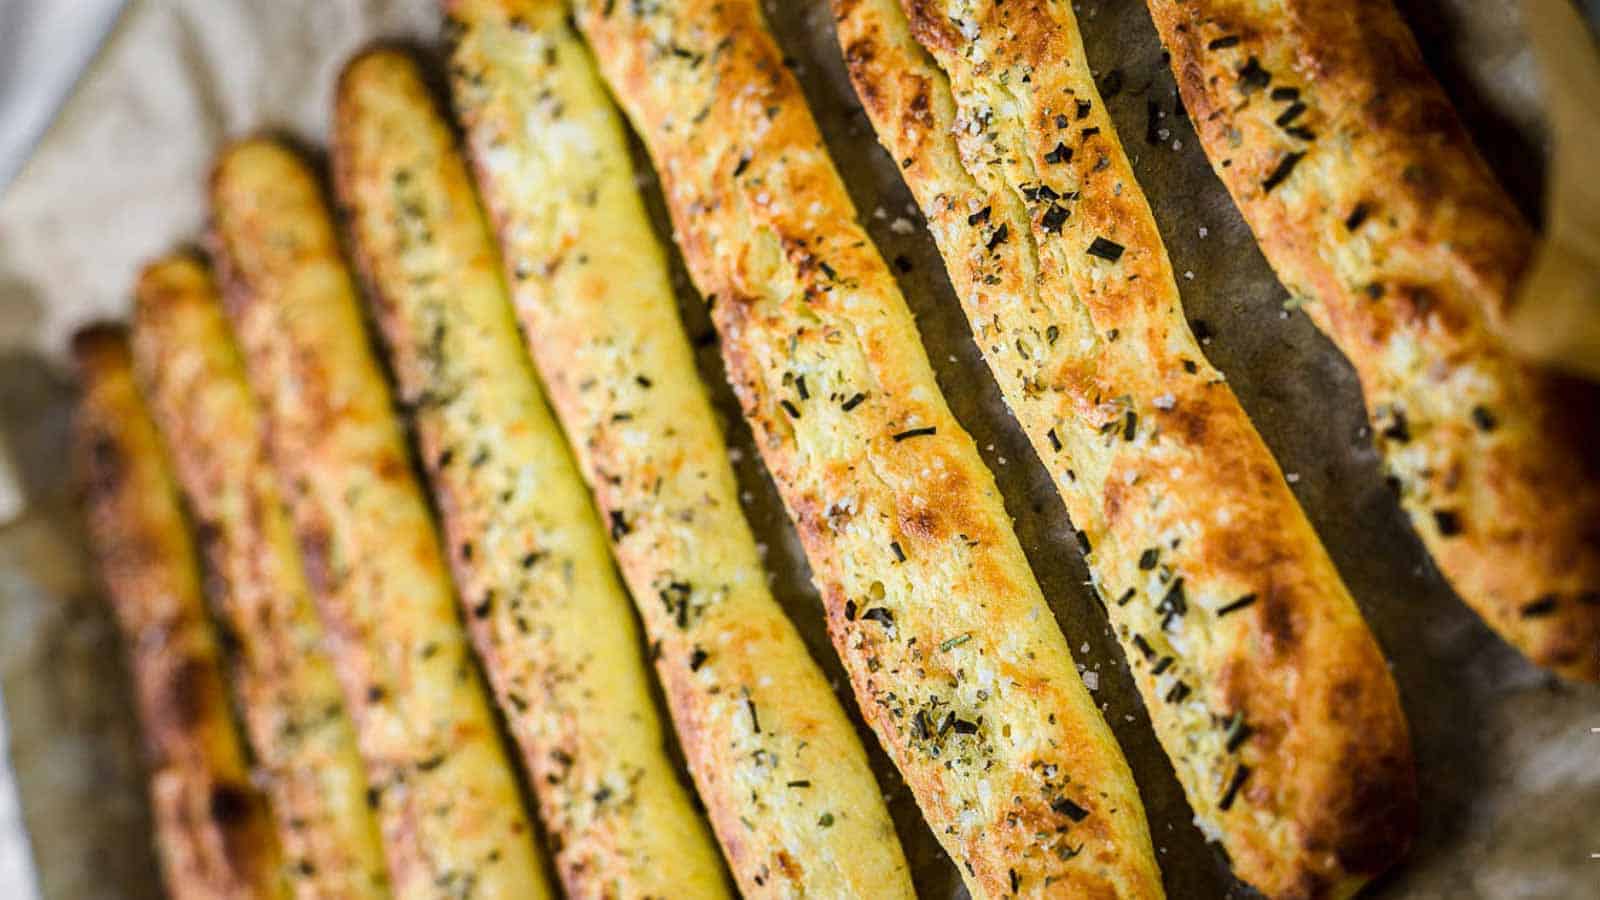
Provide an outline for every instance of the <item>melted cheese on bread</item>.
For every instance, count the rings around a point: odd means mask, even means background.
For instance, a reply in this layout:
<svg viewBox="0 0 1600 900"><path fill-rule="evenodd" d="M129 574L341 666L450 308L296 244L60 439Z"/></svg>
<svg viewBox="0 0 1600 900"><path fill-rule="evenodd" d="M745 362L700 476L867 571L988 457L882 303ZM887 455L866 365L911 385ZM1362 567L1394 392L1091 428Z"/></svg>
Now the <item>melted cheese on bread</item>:
<svg viewBox="0 0 1600 900"><path fill-rule="evenodd" d="M351 724L331 665L277 482L261 441L261 422L209 270L193 257L177 254L146 267L136 289L132 343L135 367L164 440L213 577L217 605L239 647L233 679L243 719L270 799L293 891L299 897L387 897L387 873Z"/></svg>
<svg viewBox="0 0 1600 900"><path fill-rule="evenodd" d="M338 85L333 144L337 192L351 214L353 246L368 284L401 399L410 410L441 516L472 638L530 774L564 886L572 897L728 897L714 844L669 760L628 595L615 574L604 529L520 341L492 239L449 127L437 112L414 62L402 53L378 49L349 63Z"/></svg>
<svg viewBox="0 0 1600 900"><path fill-rule="evenodd" d="M1159 896L1162 891L1142 808L1126 762L1082 681L1027 563L990 474L941 395L912 317L885 264L860 225L798 86L752 0L617 3L579 2L576 17L610 86L655 160L689 272L712 308L731 382L806 550L834 639L864 714L976 896Z"/></svg>

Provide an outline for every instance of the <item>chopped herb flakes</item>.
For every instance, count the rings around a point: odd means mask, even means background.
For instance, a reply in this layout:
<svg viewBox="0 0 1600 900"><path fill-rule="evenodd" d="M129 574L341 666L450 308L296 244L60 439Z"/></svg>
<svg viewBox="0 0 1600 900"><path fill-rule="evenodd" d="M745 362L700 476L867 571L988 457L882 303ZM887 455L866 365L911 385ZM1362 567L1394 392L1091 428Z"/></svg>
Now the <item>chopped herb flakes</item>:
<svg viewBox="0 0 1600 900"><path fill-rule="evenodd" d="M1264 192L1270 192L1289 178L1296 167L1307 154L1302 151L1293 151L1284 155L1276 167L1262 183Z"/></svg>
<svg viewBox="0 0 1600 900"><path fill-rule="evenodd" d="M1208 50L1218 50L1230 48L1239 45L1242 39L1237 35L1229 35L1212 40L1208 45Z"/></svg>
<svg viewBox="0 0 1600 900"><path fill-rule="evenodd" d="M1123 254L1125 249L1122 245L1102 237L1096 237L1091 243L1087 250L1087 254L1112 262L1117 262Z"/></svg>
<svg viewBox="0 0 1600 900"><path fill-rule="evenodd" d="M1254 733L1253 728L1244 721L1242 715L1236 714L1230 722L1226 742L1226 748L1229 753L1236 752Z"/></svg>
<svg viewBox="0 0 1600 900"><path fill-rule="evenodd" d="M1300 101L1295 101L1288 106L1275 120L1274 124L1280 127L1287 128L1300 116L1308 110L1308 106L1304 103Z"/></svg>
<svg viewBox="0 0 1600 900"><path fill-rule="evenodd" d="M1241 763L1233 774L1223 795L1218 804L1220 809L1225 811L1231 808L1241 788L1251 773L1251 768Z"/></svg>
<svg viewBox="0 0 1600 900"><path fill-rule="evenodd" d="M933 426L924 427L911 429L897 433L892 436L895 442L901 442L910 439L923 436L930 436L937 433L937 428Z"/></svg>
<svg viewBox="0 0 1600 900"><path fill-rule="evenodd" d="M1535 618L1549 615L1557 610L1558 604L1558 598L1553 594L1547 594L1521 607L1520 615L1525 618Z"/></svg>
<svg viewBox="0 0 1600 900"><path fill-rule="evenodd" d="M1156 654L1154 649L1148 642L1142 634L1135 634L1132 639L1132 643L1142 656L1148 659L1154 658Z"/></svg>
<svg viewBox="0 0 1600 900"><path fill-rule="evenodd" d="M1058 143L1055 148L1044 155L1044 162L1051 164L1060 164L1068 162L1073 158L1073 150L1063 143Z"/></svg>
<svg viewBox="0 0 1600 900"><path fill-rule="evenodd" d="M1052 810L1071 819L1075 823L1082 822L1088 815L1088 811L1070 799L1064 796L1058 798L1051 803Z"/></svg>
<svg viewBox="0 0 1600 900"><path fill-rule="evenodd" d="M1411 438L1407 420L1405 414L1399 410L1391 410L1391 421L1379 433L1385 438L1403 444L1408 442Z"/></svg>
<svg viewBox="0 0 1600 900"><path fill-rule="evenodd" d="M946 652L971 640L972 635L968 632L960 635L949 638L940 643L939 648L941 652Z"/></svg>
<svg viewBox="0 0 1600 900"><path fill-rule="evenodd" d="M1492 432L1497 426L1497 421L1491 412L1485 406L1477 405L1472 408L1471 417L1474 424L1481 432Z"/></svg>
<svg viewBox="0 0 1600 900"><path fill-rule="evenodd" d="M874 621L884 628L889 629L894 626L894 618L891 611L882 607L873 607L861 613L860 619Z"/></svg>
<svg viewBox="0 0 1600 900"><path fill-rule="evenodd" d="M1252 55L1238 71L1239 88L1243 93L1248 94L1267 87L1271 81L1271 74L1261 66L1259 59Z"/></svg>
<svg viewBox="0 0 1600 900"><path fill-rule="evenodd" d="M1236 600L1224 605L1216 610L1216 616L1221 617L1245 608L1249 607L1257 601L1257 596L1254 592L1243 596Z"/></svg>

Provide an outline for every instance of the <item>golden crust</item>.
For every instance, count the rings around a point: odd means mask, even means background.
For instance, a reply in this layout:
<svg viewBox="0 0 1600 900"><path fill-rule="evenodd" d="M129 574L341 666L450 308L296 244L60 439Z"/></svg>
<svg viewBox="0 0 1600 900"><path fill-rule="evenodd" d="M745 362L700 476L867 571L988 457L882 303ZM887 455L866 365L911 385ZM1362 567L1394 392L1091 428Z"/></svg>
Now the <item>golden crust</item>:
<svg viewBox="0 0 1600 900"><path fill-rule="evenodd" d="M729 897L714 844L668 759L630 602L609 557L605 532L521 344L493 242L462 159L412 60L400 51L378 50L356 57L343 72L337 93L333 147L336 191L351 214L352 241L370 292L403 403L412 411L423 460L437 499L471 635L527 766L566 891L574 897Z"/></svg>
<svg viewBox="0 0 1600 900"><path fill-rule="evenodd" d="M1159 896L1162 891L1140 802L1125 761L1081 680L1012 530L991 475L943 401L909 311L882 259L865 235L808 110L753 0L687 0L672 5L595 2L577 4L577 18L611 87L641 133L659 171L689 271L712 307L731 381L801 538L825 604L829 626L865 717L901 771L930 824L978 896Z"/></svg>
<svg viewBox="0 0 1600 900"><path fill-rule="evenodd" d="M1207 364L1188 329L1163 243L1092 80L1069 7L1030 0L1001 3L876 0L833 0L847 66L877 131L922 206L980 346L1008 402L1061 491L1155 727L1204 830L1226 848L1240 877L1274 896L1341 896L1389 866L1404 850L1415 827L1415 781L1406 723L1385 661L1347 590L1264 445L1221 376Z"/></svg>
<svg viewBox="0 0 1600 900"><path fill-rule="evenodd" d="M85 510L92 547L127 647L146 741L157 842L167 889L179 900L285 897L281 858L265 801L252 785L241 741L232 720L216 638L207 619L197 559L155 429L135 385L126 336L119 327L96 326L77 333L72 348L83 392L75 420L74 457L85 493Z"/></svg>
<svg viewBox="0 0 1600 900"><path fill-rule="evenodd" d="M744 897L909 898L915 896L904 856L858 737L820 670L769 589L718 426L675 305L667 264L635 184L624 131L584 47L557 5L516 0L461 0L450 5L453 89L488 209L495 220L524 334L601 510L623 526L614 537L614 551L654 648L656 664L689 766ZM562 152L579 135L589 153ZM746 699L759 711L759 732L753 728Z"/></svg>
<svg viewBox="0 0 1600 900"><path fill-rule="evenodd" d="M423 495L415 481L387 387L370 352L356 297L313 172L299 156L276 142L255 138L225 150L211 179L215 242L225 301L253 384L262 403L270 456L280 477L308 578L356 732L377 813L395 893L402 897L508 898L549 895L510 761L504 751L455 609L451 583Z"/></svg>
<svg viewBox="0 0 1600 900"><path fill-rule="evenodd" d="M1411 521L1448 580L1489 625L1534 661L1574 680L1600 680L1600 461L1600 398L1594 388L1570 383L1515 359L1494 334L1531 254L1533 235L1474 148L1390 0L1335 4L1308 0L1149 0L1186 105L1214 168L1231 192L1281 279L1352 362L1362 385L1379 446Z"/></svg>
<svg viewBox="0 0 1600 900"><path fill-rule="evenodd" d="M352 729L322 637L278 487L261 442L259 417L208 269L192 256L174 255L147 266L137 283L132 341L135 368L163 437L215 581L212 595L240 647L232 681L272 807L292 892L299 897L385 897L387 874Z"/></svg>

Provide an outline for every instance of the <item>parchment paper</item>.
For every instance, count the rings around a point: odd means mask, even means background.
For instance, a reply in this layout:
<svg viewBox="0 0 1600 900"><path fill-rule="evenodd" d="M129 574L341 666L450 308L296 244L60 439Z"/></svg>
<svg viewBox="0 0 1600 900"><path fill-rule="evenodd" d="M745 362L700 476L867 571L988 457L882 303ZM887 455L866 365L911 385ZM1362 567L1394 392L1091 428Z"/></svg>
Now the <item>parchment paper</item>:
<svg viewBox="0 0 1600 900"><path fill-rule="evenodd" d="M29 513L0 534L0 671L12 725L12 756L46 896L143 897L154 893L136 744L114 641L87 576L60 458L70 388L53 365L72 326L90 317L119 314L138 261L198 234L206 163L222 138L270 124L314 142L325 134L331 79L348 51L373 35L431 40L435 18L429 0L150 0L134 9L24 174L0 201L0 424L26 488ZM1280 461L1392 662L1412 725L1423 790L1423 831L1407 864L1369 894L1387 898L1586 898L1600 880L1600 731L1600 690L1561 685L1522 662L1463 607L1437 574L1385 489L1350 367L1286 298L1193 139L1142 0L1088 0L1077 5L1090 57L1107 88L1108 102L1167 240L1191 318ZM1034 568L1136 772L1172 898L1247 897L1196 828L1094 599L1060 501L998 396L908 194L875 141L845 77L823 0L784 0L767 6L865 220L887 258L902 262L902 282L944 389L996 474ZM1533 64L1515 0L1403 0L1401 5L1492 163L1530 214L1538 215L1544 139ZM844 684L796 543L708 344L699 357L726 420L749 514L765 547L776 590L837 685ZM965 897L954 868L939 850L899 780L867 737L924 897ZM693 336L711 331L680 270L677 277ZM653 182L646 188L659 224L666 222Z"/></svg>

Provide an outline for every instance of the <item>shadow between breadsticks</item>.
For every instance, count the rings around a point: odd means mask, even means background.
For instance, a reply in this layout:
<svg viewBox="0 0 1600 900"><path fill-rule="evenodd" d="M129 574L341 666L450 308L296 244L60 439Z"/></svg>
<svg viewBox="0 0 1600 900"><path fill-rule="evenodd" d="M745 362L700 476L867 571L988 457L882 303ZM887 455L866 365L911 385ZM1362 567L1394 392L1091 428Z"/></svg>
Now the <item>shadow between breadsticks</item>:
<svg viewBox="0 0 1600 900"><path fill-rule="evenodd" d="M1343 896L1391 865L1406 848L1416 822L1414 772L1407 728L1392 678L1370 631L1276 464L1221 375L1207 363L1187 326L1174 277L1154 220L1095 87L1069 6L1043 2L954 2L946 6L894 0L835 0L838 34L852 81L882 141L921 205L981 350L1012 410L1059 489L1154 725L1204 832L1227 850L1237 876L1276 897Z"/></svg>
<svg viewBox="0 0 1600 900"><path fill-rule="evenodd" d="M859 222L793 74L788 70L754 0L687 0L667 5L597 2L577 3L576 18L610 87L641 136L655 163L689 272L711 308L728 373L762 455L799 533L825 605L829 627L863 712L975 896L1161 896L1162 890L1141 803L1125 760L1074 667L1070 651L1027 564L990 472L944 401L904 297Z"/></svg>
<svg viewBox="0 0 1600 900"><path fill-rule="evenodd" d="M146 748L157 847L166 889L178 900L288 898L282 855L265 799L252 784L243 741L233 721L217 638L207 616L198 559L156 429L137 387L125 330L98 324L76 333L71 350L82 391L74 422L73 460L82 484L90 543L127 651Z"/></svg>
<svg viewBox="0 0 1600 900"><path fill-rule="evenodd" d="M1520 277L1531 261L1535 235L1477 151L1390 0L1326 3L1309 0L1150 0L1149 5L1202 145L1282 282L1352 363L1362 387L1377 445L1411 523L1450 584L1487 624L1534 662L1574 680L1600 681L1600 451L1600 389L1522 362L1499 339Z"/></svg>

